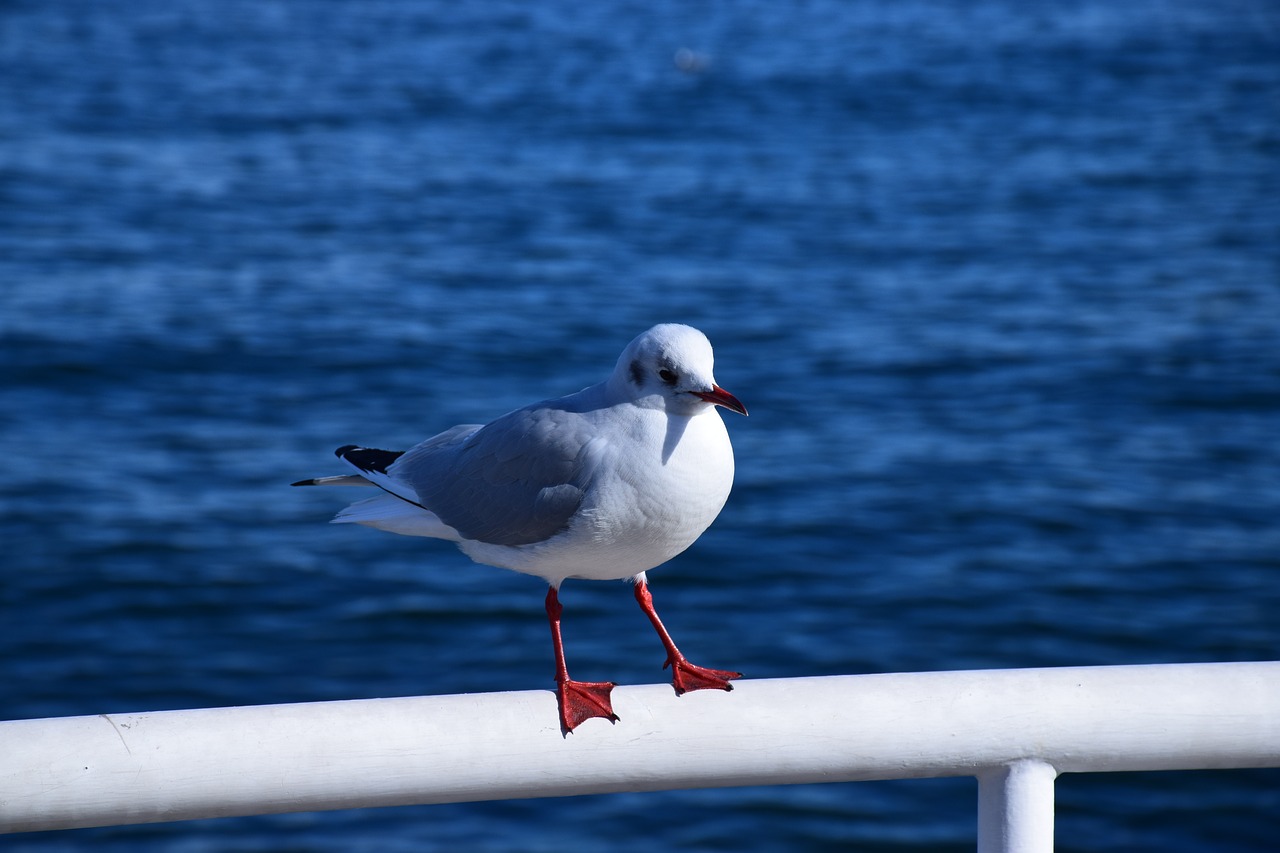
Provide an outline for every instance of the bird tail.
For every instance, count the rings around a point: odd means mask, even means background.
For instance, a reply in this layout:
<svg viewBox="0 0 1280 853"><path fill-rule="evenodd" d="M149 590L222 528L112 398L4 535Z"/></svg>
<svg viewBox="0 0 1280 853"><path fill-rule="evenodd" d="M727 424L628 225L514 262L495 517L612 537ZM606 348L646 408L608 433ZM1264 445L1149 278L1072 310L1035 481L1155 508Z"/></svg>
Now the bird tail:
<svg viewBox="0 0 1280 853"><path fill-rule="evenodd" d="M433 513L413 503L408 502L389 493L385 493L354 503L343 509L332 519L331 523L355 523L403 535L420 536L458 541L460 537L454 529L446 525Z"/></svg>
<svg viewBox="0 0 1280 853"><path fill-rule="evenodd" d="M336 455L362 473L307 479L290 484L296 486L331 485L354 486L369 486L378 485L384 489L388 486L373 481L366 475L370 475L374 478L385 477L387 468L402 455L404 451L388 451L362 447L355 445L346 445L335 450Z"/></svg>
<svg viewBox="0 0 1280 853"><path fill-rule="evenodd" d="M291 484L295 486L374 486L383 490L382 494L352 504L341 511L332 519L332 523L356 523L395 533L460 541L458 532L442 522L435 514L419 504L416 495L408 485L396 480L386 471L403 453L398 451L388 451L347 445L336 450L336 454L360 473L306 479Z"/></svg>
<svg viewBox="0 0 1280 853"><path fill-rule="evenodd" d="M307 479L298 481L291 484L293 486L373 486L374 484L364 477L357 475L339 475L333 476Z"/></svg>

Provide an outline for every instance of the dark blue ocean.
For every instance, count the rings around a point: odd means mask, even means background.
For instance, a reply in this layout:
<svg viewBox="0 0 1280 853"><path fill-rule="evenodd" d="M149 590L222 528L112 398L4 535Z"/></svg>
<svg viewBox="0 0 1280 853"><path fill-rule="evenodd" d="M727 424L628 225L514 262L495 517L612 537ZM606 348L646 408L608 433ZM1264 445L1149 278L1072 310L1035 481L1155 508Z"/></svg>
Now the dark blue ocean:
<svg viewBox="0 0 1280 853"><path fill-rule="evenodd" d="M8 0L0 13L0 714L2 719L553 687L541 581L473 564L447 544L325 524L346 493L288 488L293 479L341 472L331 450L349 442L401 449L437 431L597 382L632 336L658 321L693 323L716 345L716 378L750 407L751 418L725 415L739 461L736 487L720 519L692 549L649 575L660 612L691 659L761 677L959 669L1278 659L1280 655L1280 8L1267 0L735 2L475 3L308 0ZM972 850L976 833L976 783L957 779L679 792L352 811L31 834L0 839L5 850L341 851ZM1265 851L1280 837L1280 770L1064 776L1058 782L1058 840L1062 851ZM569 581L563 591L570 668L578 678L659 683L663 653L625 585Z"/></svg>

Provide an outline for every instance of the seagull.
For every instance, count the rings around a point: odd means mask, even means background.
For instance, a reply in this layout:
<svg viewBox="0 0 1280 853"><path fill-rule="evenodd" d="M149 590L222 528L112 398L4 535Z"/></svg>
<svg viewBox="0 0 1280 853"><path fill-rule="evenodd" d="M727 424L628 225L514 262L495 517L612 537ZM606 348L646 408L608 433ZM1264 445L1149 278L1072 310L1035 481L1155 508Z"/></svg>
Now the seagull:
<svg viewBox="0 0 1280 853"><path fill-rule="evenodd" d="M345 445L335 452L355 473L299 481L291 485L375 486L380 494L342 509L332 523L355 523L390 532L452 541L473 561L540 577L550 585L544 604L552 636L560 723L566 735L589 718L619 721L610 701L614 682L583 682L570 679L563 650L559 588L566 579L630 580L636 599L664 645L676 695L699 689L733 690L729 681L742 673L696 666L681 653L655 611L646 573L686 550L718 516L730 493L735 469L731 444L717 406L747 416L745 405L713 380L713 349L703 333L683 324L660 324L639 335L624 349L608 379L573 394L524 406L484 425L456 425L404 452Z"/></svg>

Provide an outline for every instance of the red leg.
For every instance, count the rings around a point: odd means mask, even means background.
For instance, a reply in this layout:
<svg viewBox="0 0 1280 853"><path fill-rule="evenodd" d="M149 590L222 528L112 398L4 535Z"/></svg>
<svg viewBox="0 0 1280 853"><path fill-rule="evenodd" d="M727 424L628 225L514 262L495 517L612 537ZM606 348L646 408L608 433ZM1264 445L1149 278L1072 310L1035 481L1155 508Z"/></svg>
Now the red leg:
<svg viewBox="0 0 1280 853"><path fill-rule="evenodd" d="M668 654L664 668L669 665L673 670L673 685L677 694L700 689L714 689L733 690L729 680L743 676L738 672L717 670L698 666L689 662L678 649L656 613L646 581L641 577L635 582L635 597L657 632Z"/></svg>
<svg viewBox="0 0 1280 853"><path fill-rule="evenodd" d="M565 732L570 732L585 720L595 717L601 717L615 722L619 719L612 710L610 693L615 684L611 682L577 682L569 678L565 661L560 626L562 609L555 586L549 589L545 604L552 635L556 666L557 696L562 727Z"/></svg>

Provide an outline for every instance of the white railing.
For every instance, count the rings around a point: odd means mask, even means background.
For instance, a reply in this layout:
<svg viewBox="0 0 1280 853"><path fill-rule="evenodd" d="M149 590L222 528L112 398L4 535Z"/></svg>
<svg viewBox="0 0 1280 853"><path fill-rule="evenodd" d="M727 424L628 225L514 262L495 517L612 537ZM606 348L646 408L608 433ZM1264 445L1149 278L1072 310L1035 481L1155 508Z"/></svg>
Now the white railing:
<svg viewBox="0 0 1280 853"><path fill-rule="evenodd" d="M619 724L592 719L568 736L559 731L553 693L537 691L142 713L0 722L0 830L12 832L283 812L687 788L963 776L979 778L978 843L980 851L1052 851L1054 779L1058 773L1280 766L1280 662L950 672L739 681L733 694L705 690L676 697L668 685L620 687L613 692Z"/></svg>

